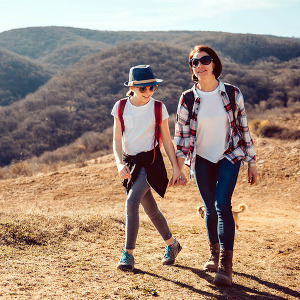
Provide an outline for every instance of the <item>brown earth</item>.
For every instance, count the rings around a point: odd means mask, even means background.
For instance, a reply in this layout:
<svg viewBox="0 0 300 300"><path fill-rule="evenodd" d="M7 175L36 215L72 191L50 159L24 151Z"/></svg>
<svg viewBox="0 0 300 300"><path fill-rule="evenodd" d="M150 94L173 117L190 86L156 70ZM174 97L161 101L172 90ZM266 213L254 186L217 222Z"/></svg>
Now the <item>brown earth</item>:
<svg viewBox="0 0 300 300"><path fill-rule="evenodd" d="M154 297L162 299L300 299L300 252L299 155L300 141L269 139L255 136L259 175L259 181L254 187L247 184L246 166L242 168L233 198L233 209L241 202L245 202L249 208L241 217L240 228L236 233L234 257L233 287L216 287L212 282L214 274L202 272L202 266L208 256L207 237L204 222L196 213L196 208L201 202L194 179L190 179L186 187L169 188L164 199L156 197L158 204L165 216L175 237L181 242L183 248L174 266L162 266L160 261L163 255L164 244L156 231L141 209L140 229L135 253L136 269L133 273L123 273L116 268L124 242L124 207L125 193L118 178L113 156L109 155L89 162L82 166L76 165L64 167L55 172L38 174L34 176L0 181L0 270L1 274L0 299L148 299ZM298 119L290 118L286 123L294 124ZM171 166L167 162L168 172Z"/></svg>

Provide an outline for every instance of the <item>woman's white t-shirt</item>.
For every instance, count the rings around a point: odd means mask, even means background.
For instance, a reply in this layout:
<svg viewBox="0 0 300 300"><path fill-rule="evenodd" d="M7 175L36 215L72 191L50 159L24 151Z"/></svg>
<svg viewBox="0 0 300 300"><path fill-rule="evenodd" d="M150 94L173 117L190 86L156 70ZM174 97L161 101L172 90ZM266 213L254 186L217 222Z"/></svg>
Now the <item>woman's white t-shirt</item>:
<svg viewBox="0 0 300 300"><path fill-rule="evenodd" d="M226 148L228 135L229 131L229 122L223 105L222 98L219 92L219 85L214 91L208 92L204 92L196 88L196 90L200 98L201 99L197 117L198 123L195 147L196 149L196 154L214 163L216 163L223 158Z"/></svg>
<svg viewBox="0 0 300 300"><path fill-rule="evenodd" d="M154 105L155 101L152 97L147 104L140 106L133 106L128 97L124 110L123 115L125 130L123 134L122 145L123 150L126 154L131 155L135 155L141 152L144 152L152 150L154 146L155 124L155 120ZM118 118L118 113L119 101L117 101L114 106L111 113L114 117ZM168 119L169 115L166 108L164 104L162 104L162 120Z"/></svg>

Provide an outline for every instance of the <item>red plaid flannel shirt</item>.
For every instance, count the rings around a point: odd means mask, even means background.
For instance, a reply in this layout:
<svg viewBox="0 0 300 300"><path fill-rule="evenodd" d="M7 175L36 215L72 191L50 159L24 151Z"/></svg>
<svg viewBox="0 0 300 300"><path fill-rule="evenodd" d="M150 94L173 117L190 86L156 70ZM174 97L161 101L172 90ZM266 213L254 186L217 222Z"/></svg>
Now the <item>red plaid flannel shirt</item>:
<svg viewBox="0 0 300 300"><path fill-rule="evenodd" d="M248 163L251 162L255 162L255 155L254 144L249 129L245 111L243 95L237 87L235 87L235 94L236 110L235 114L236 120L236 127L234 124L233 111L232 113L230 102L223 83L219 80L220 92L225 110L230 124L227 145L227 149L224 154L232 163L242 160ZM177 147L176 154L177 156L185 158L185 164L189 166L192 174L194 170L196 157L195 144L197 128L197 117L199 106L201 100L196 91L196 84L192 87L195 100L191 119L189 119L188 109L183 96L181 95L178 106L175 127L175 133L174 140Z"/></svg>

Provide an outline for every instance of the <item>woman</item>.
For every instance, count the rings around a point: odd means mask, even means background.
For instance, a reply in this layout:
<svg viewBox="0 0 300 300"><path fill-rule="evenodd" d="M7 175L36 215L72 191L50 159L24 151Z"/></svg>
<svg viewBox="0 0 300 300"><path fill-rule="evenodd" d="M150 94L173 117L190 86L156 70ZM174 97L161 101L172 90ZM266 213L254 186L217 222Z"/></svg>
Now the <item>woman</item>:
<svg viewBox="0 0 300 300"><path fill-rule="evenodd" d="M164 217L158 208L151 191L151 187L163 198L168 184L167 174L159 146L158 130L160 131L163 144L173 169L173 175L169 185L173 185L180 177L184 184L187 180L178 167L174 147L170 136L168 122L168 113L164 104L152 98L153 94L162 80L156 79L149 65L140 65L131 68L129 72L129 81L125 82L125 86L129 86L129 91L127 94L127 98L119 100L114 106L112 112L114 119L113 149L119 175L124 180L123 184L126 189L127 194L126 207L126 215L125 250L122 250L122 255L117 267L122 270L131 271L134 267L134 260L133 251L135 247L138 232L139 222L139 204L141 203L144 210L164 240L166 245L165 254L161 262L165 265L173 264L177 255L182 248L178 241L173 238L167 223ZM157 111L157 107L160 107L160 111Z"/></svg>
<svg viewBox="0 0 300 300"><path fill-rule="evenodd" d="M235 230L234 220L232 214L231 199L236 183L240 167L243 162L248 163L248 181L251 185L256 182L258 175L255 163L255 154L253 142L249 130L245 112L243 96L237 87L226 85L218 79L222 71L222 65L220 59L215 51L207 46L198 45L189 53L189 65L192 78L195 83L193 87L181 95L179 102L175 127L175 142L177 146L176 154L179 167L182 169L184 163L190 167L190 173L194 174L198 188L204 203L206 211L205 221L210 245L211 255L203 270L217 271L213 283L231 286L232 282L232 261Z"/></svg>

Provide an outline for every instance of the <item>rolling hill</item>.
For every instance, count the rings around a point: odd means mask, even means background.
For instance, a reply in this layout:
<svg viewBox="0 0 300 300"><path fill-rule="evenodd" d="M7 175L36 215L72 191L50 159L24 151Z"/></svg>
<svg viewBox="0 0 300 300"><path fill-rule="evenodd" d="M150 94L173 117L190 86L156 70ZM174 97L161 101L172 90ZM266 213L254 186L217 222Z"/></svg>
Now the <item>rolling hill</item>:
<svg viewBox="0 0 300 300"><path fill-rule="evenodd" d="M52 151L73 142L87 132L102 132L111 126L113 121L109 113L114 103L125 95L127 90L122 83L127 80L129 67L139 64L150 64L153 68L156 76L163 79L164 83L155 94L156 98L164 101L170 114L175 114L178 99L182 91L192 86L187 62L187 58L190 48L197 43L204 43L214 46L220 53L225 65L221 80L237 85L243 92L247 109L265 110L276 107L292 107L300 101L300 58L299 54L300 44L299 40L268 36L243 35L215 32L111 32L59 27L47 27L45 28L28 28L9 31L0 34L0 45L11 50L3 50L4 65L16 59L25 62L25 66L16 63L10 65L11 77L19 80L12 84L11 89L15 92L24 85L30 87L28 80L28 65L46 68L45 73L53 78L46 83L39 81L43 76L38 73L34 80L36 92L25 91L20 102L20 96L2 103L15 103L6 107L0 107L0 165L8 165L13 161L17 161L40 155L46 151ZM5 74L0 81L4 89L10 86L9 75ZM20 53L14 55L11 51ZM19 77L13 75L19 73Z"/></svg>
<svg viewBox="0 0 300 300"><path fill-rule="evenodd" d="M158 76L165 78L166 85L169 85L170 89L167 93L166 104L172 107L171 111L175 111L178 98L182 90L182 86L171 84L177 79L173 68L168 67L165 56L171 54L176 60L177 77L186 72L183 81L184 87L188 86L190 82L188 72L184 62L184 50L172 47L166 44L155 44L145 49L143 42L131 44L117 45L92 57L54 77L34 94L28 96L24 99L8 107L0 107L1 118L0 123L0 135L3 139L0 147L2 165L8 163L13 159L27 158L33 155L39 155L45 151L53 150L70 143L87 131L95 131L100 132L112 125L113 119L110 115L110 111L114 103L126 94L127 90L122 83L127 81L129 66L146 62L152 65Z"/></svg>
<svg viewBox="0 0 300 300"><path fill-rule="evenodd" d="M21 99L30 93L34 93L41 85L43 85L51 78L52 74L43 67L43 65L36 63L7 50L0 47L0 106L6 106L11 104Z"/></svg>
<svg viewBox="0 0 300 300"><path fill-rule="evenodd" d="M41 59L53 52L71 45L79 44L89 41L93 41L96 48L102 49L110 45L115 45L121 43L144 40L148 41L167 42L175 46L182 46L188 50L198 43L210 45L227 56L231 57L233 61L244 64L249 64L256 60L271 57L275 57L281 61L286 61L300 56L300 39L279 37L267 35L243 34L235 34L222 32L194 31L154 31L150 32L130 31L101 31L67 27L56 27L36 27L16 29L0 33L0 46L18 54L33 59Z"/></svg>

